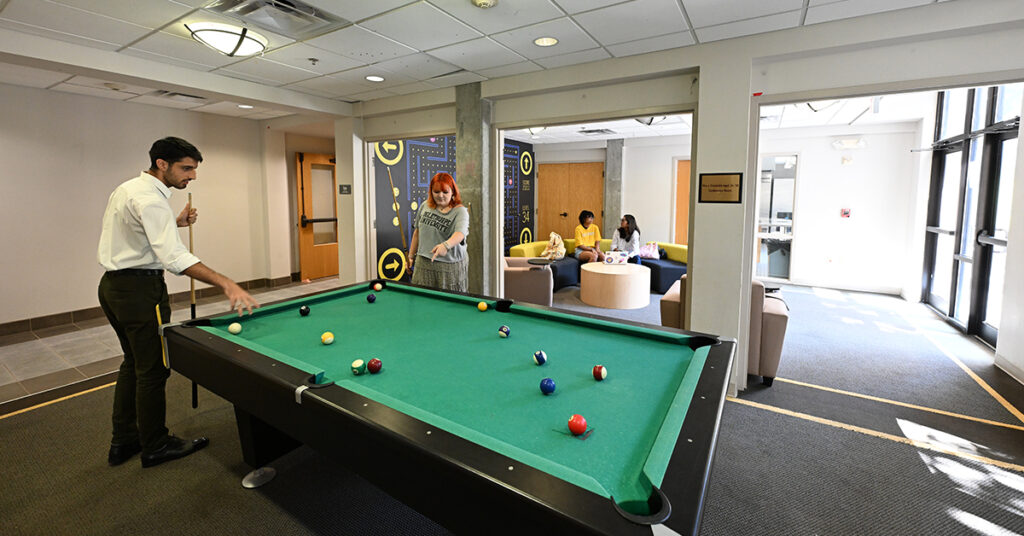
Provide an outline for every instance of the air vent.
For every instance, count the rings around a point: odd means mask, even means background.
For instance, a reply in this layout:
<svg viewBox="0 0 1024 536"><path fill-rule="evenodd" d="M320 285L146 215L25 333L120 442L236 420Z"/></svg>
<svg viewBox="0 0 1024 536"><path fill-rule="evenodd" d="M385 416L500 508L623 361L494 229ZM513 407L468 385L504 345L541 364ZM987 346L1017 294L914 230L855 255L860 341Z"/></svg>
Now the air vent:
<svg viewBox="0 0 1024 536"><path fill-rule="evenodd" d="M219 0L204 9L237 19L241 21L296 40L304 40L350 24L350 22L297 0Z"/></svg>
<svg viewBox="0 0 1024 536"><path fill-rule="evenodd" d="M599 135L606 135L615 134L615 132L609 129L590 129L588 130L581 130L577 132L580 134L592 136Z"/></svg>
<svg viewBox="0 0 1024 536"><path fill-rule="evenodd" d="M175 92L171 92L163 90L159 90L148 95L153 97L178 101L196 104L204 104L208 101L204 97Z"/></svg>

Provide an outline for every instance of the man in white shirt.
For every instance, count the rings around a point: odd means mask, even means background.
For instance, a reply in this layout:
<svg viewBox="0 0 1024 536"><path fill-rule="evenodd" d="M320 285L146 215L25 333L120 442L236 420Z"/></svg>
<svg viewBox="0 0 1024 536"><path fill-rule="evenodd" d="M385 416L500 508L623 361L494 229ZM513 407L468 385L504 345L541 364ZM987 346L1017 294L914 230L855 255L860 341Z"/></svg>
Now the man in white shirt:
<svg viewBox="0 0 1024 536"><path fill-rule="evenodd" d="M209 440L204 437L188 440L170 435L165 425L165 385L170 373L164 366L155 310L158 303L162 320L170 320L169 298L162 274L165 269L176 275L187 275L222 289L239 315L259 305L249 294L230 279L205 266L184 245L176 229L197 221L197 211L188 206L175 218L168 202L172 188L185 189L189 182L196 179L196 170L203 157L197 148L181 138L168 137L155 142L149 151L151 168L118 186L110 196L104 216L97 259L106 271L100 282L98 294L101 307L118 336L124 355L114 393L113 434L108 460L109 465L119 465L141 451L142 467L149 467L188 455L206 446Z"/></svg>

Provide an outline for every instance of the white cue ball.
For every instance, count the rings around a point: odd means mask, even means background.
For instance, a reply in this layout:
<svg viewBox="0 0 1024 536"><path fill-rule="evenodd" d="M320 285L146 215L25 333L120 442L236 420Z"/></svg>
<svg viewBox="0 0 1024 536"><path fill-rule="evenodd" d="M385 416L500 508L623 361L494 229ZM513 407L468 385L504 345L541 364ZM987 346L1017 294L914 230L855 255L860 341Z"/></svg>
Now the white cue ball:
<svg viewBox="0 0 1024 536"><path fill-rule="evenodd" d="M241 333L242 329L242 327L240 323L234 322L235 323L231 323L228 327L228 331L232 334L237 334Z"/></svg>

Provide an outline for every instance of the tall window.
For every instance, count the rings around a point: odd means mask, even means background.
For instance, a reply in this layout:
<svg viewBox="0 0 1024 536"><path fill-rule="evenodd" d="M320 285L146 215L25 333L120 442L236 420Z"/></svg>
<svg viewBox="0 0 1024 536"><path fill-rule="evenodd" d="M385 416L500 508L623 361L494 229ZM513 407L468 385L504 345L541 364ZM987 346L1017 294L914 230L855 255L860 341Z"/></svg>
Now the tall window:
<svg viewBox="0 0 1024 536"><path fill-rule="evenodd" d="M1017 133L1024 96L1024 83L1001 86L953 89L941 92L938 99L925 256L924 299L958 327L981 338L994 346L998 335L1005 264L1006 236L1010 218L1009 209L1013 186L1017 147Z"/></svg>

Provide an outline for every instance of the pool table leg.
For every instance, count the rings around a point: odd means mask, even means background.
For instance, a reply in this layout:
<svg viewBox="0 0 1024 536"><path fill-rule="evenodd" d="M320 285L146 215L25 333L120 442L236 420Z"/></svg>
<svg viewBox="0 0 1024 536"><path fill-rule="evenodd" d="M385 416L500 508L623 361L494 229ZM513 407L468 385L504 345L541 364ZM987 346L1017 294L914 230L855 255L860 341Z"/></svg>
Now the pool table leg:
<svg viewBox="0 0 1024 536"><path fill-rule="evenodd" d="M257 468L264 466L301 445L302 443L285 434L262 420L235 406L235 412L239 435L244 461L252 467Z"/></svg>

